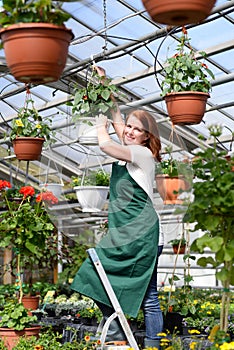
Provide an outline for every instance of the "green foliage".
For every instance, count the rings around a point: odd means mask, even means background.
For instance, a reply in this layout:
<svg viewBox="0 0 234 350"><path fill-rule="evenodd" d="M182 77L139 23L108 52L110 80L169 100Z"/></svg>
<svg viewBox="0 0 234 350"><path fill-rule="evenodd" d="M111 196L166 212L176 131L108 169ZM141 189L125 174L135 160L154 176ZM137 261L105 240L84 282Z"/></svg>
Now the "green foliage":
<svg viewBox="0 0 234 350"><path fill-rule="evenodd" d="M110 174L102 170L95 171L93 170L89 170L88 175L87 173L82 181L82 176L78 177L72 176L71 178L72 180L71 185L72 187L84 185L82 186L109 186L110 178Z"/></svg>
<svg viewBox="0 0 234 350"><path fill-rule="evenodd" d="M190 185L192 183L193 175L193 170L192 166L189 161L185 159L183 160L173 158L172 153L172 146L168 145L165 149L166 155L164 159L159 163L156 163L156 174L162 174L170 176L168 177L173 177L184 176Z"/></svg>
<svg viewBox="0 0 234 350"><path fill-rule="evenodd" d="M6 302L4 306L4 309L0 311L0 318L1 316L0 325L2 327L6 327L14 329L19 331L29 327L34 323L37 321L37 317L28 315L28 310L24 308L23 304L17 302L19 301L15 300L12 300L7 302Z"/></svg>
<svg viewBox="0 0 234 350"><path fill-rule="evenodd" d="M186 30L183 30L183 33L180 39L180 41L177 47L177 53L166 61L165 69L165 77L162 83L162 96L164 96L168 93L174 92L189 91L197 91L204 92L208 93L211 89L211 84L208 76L213 79L215 78L213 74L209 68L203 63L196 59L194 51L190 45L190 39L187 34ZM205 52L198 53L205 58Z"/></svg>
<svg viewBox="0 0 234 350"><path fill-rule="evenodd" d="M61 25L70 18L70 15L66 13L59 7L60 5L54 3L50 0L38 0L34 1L28 0L2 0L4 11L0 12L0 24L4 27L12 24L23 23L39 23L39 22L56 24L57 25Z"/></svg>
<svg viewBox="0 0 234 350"><path fill-rule="evenodd" d="M66 103L72 107L73 119L75 122L84 117L89 117L94 116L100 113L108 114L111 109L116 109L115 102L111 99L111 95L118 92L118 88L113 84L111 84L111 80L103 76L99 76L95 70L93 69L91 79L84 88L77 87L74 91L74 101Z"/></svg>
<svg viewBox="0 0 234 350"><path fill-rule="evenodd" d="M45 138L47 144L51 143L53 142L51 138L52 131L50 126L51 122L51 119L46 118L39 115L38 111L34 108L34 101L30 98L26 98L25 102L25 106L19 110L17 118L12 121L10 136L10 138L12 141L18 137L34 137Z"/></svg>
<svg viewBox="0 0 234 350"><path fill-rule="evenodd" d="M196 239L191 246L192 250L203 254L207 247L214 253L214 257L203 257L198 260L198 264L203 267L210 265L219 270L216 277L223 282L228 279L233 286L234 280L233 274L234 270L234 241L233 237L234 217L234 173L232 170L232 161L228 161L225 157L225 152L219 152L215 144L213 148L208 148L203 150L198 153L193 165L194 172L197 180L193 186L194 199L187 211L184 218L184 222L194 222L195 226L194 230L202 230L204 233L202 237Z"/></svg>
<svg viewBox="0 0 234 350"><path fill-rule="evenodd" d="M174 245L180 245L178 244L185 245L186 243L186 239L184 238L181 238L177 239L173 239L168 242L169 243L173 246Z"/></svg>
<svg viewBox="0 0 234 350"><path fill-rule="evenodd" d="M73 246L69 248L68 253L66 257L66 264L65 262L63 266L63 270L59 275L59 281L63 283L65 282L69 282L69 280L73 279L84 261L87 257L87 252L88 246L84 245L85 244L80 244L80 242L75 242L74 240Z"/></svg>
<svg viewBox="0 0 234 350"><path fill-rule="evenodd" d="M4 211L0 213L0 228L1 236L0 247L5 248L11 247L14 252L14 259L11 263L11 268L15 267L16 271L15 270L16 281L19 285L20 294L22 298L22 292L21 269L27 269L32 270L37 261L44 259L47 241L50 239L51 234L55 232L55 228L46 209L46 205L48 206L56 203L57 199L52 193L48 192L35 195L35 189L31 186L23 186L18 190L17 201L13 199L8 198L7 192L7 188L11 188L11 184L4 180L0 180L0 188L1 194L6 206Z"/></svg>

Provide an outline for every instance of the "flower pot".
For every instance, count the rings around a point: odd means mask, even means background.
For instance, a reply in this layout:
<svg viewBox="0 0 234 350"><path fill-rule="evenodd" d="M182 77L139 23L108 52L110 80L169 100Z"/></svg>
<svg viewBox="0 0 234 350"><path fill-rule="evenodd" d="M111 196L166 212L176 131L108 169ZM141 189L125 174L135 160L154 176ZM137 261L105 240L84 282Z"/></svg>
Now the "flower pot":
<svg viewBox="0 0 234 350"><path fill-rule="evenodd" d="M109 189L109 187L105 186L77 186L73 188L76 192L76 195L79 203L80 203L83 212L97 212L101 211L106 201L108 195Z"/></svg>
<svg viewBox="0 0 234 350"><path fill-rule="evenodd" d="M0 336L8 350L12 350L16 345L18 342L19 338L23 336L25 337L29 337L34 336L38 337L41 327L42 326L32 326L34 327L26 328L21 331L17 331L10 328L6 328L4 327L0 328Z"/></svg>
<svg viewBox="0 0 234 350"><path fill-rule="evenodd" d="M176 254L184 254L185 252L186 245L181 245L179 250L179 245L174 245L172 246L173 248L173 252Z"/></svg>
<svg viewBox="0 0 234 350"><path fill-rule="evenodd" d="M199 124L204 116L206 105L207 99L211 96L207 93L188 91L172 93L167 94L164 98L167 106L168 114L171 120L174 125L186 125Z"/></svg>
<svg viewBox="0 0 234 350"><path fill-rule="evenodd" d="M190 23L196 23L200 22L206 18L210 13L212 9L215 4L216 0L189 0L191 1L183 0L142 0L143 4L153 21L160 23L172 25L182 25Z"/></svg>
<svg viewBox="0 0 234 350"><path fill-rule="evenodd" d="M98 141L96 123L95 118L89 117L85 118L80 118L79 121L76 126L77 130L76 130L79 143L85 145L98 145Z"/></svg>
<svg viewBox="0 0 234 350"><path fill-rule="evenodd" d="M44 138L24 137L18 137L13 141L13 145L15 156L16 154L17 159L22 160L38 160L40 157L42 151L42 147L45 140Z"/></svg>
<svg viewBox="0 0 234 350"><path fill-rule="evenodd" d="M62 190L62 189L64 185L59 183L44 183L46 184L41 184L40 186L42 190L48 191L52 192L55 197L59 198L61 196Z"/></svg>
<svg viewBox="0 0 234 350"><path fill-rule="evenodd" d="M44 23L20 23L18 24L14 24L0 30L0 34L5 53L6 61L12 75L19 81L26 83L46 83L58 80L65 66L67 57L69 44L73 37L72 31L64 26L60 26Z"/></svg>
<svg viewBox="0 0 234 350"><path fill-rule="evenodd" d="M185 180L184 176L170 177L167 175L156 175L156 181L157 189L160 195L163 200L164 204L182 204L182 200L178 199L179 193L174 193L175 191L178 192L181 190L184 191L189 189L189 185L187 181Z"/></svg>
<svg viewBox="0 0 234 350"><path fill-rule="evenodd" d="M23 304L26 309L29 310L28 313L29 315L33 315L32 314L31 310L35 310L38 309L39 306L40 296L23 296L22 301Z"/></svg>

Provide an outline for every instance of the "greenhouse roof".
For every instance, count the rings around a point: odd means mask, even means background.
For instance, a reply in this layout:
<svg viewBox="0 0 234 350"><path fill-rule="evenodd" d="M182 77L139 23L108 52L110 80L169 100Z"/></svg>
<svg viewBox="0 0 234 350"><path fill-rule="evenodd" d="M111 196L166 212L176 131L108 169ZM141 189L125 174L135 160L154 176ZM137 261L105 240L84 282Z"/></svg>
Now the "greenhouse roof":
<svg viewBox="0 0 234 350"><path fill-rule="evenodd" d="M168 116L165 103L161 95L161 83L164 73L163 64L167 58L174 55L181 33L181 27L170 27L152 21L140 0L83 0L62 3L63 10L71 14L71 18L66 22L66 26L72 29L74 36L69 48L69 54L65 68L61 77L58 81L44 85L31 85L30 90L37 108L43 116L51 116L56 141L50 148L44 148L40 161L28 162L16 160L9 138L4 135L9 133L12 119L16 117L17 112L24 104L26 88L25 84L18 81L11 75L5 61L4 50L0 50L0 89L1 93L0 106L0 131L1 139L0 152L1 161L0 178L18 179L22 181L37 184L45 182L52 175L54 181L66 183L72 176L81 174L88 167L99 167L101 163L108 170L113 160L102 153L97 146L80 144L77 139L77 130L72 121L72 114L67 102L73 98L72 94L75 84L84 86L93 64L102 66L107 74L125 95L118 101L124 117L131 109L143 108L151 112L158 122L161 139L164 148L172 143L175 155L192 158L200 146L210 144L207 125L220 123L223 127L223 134L219 141L219 148L231 151L234 126L234 101L233 97L234 83L234 0L218 0L209 17L199 24L190 24L186 26L193 47L197 52L205 51L207 55L205 62L213 72L215 77L204 117L200 124L192 125L173 126ZM205 138L202 142L198 136L201 134Z"/></svg>

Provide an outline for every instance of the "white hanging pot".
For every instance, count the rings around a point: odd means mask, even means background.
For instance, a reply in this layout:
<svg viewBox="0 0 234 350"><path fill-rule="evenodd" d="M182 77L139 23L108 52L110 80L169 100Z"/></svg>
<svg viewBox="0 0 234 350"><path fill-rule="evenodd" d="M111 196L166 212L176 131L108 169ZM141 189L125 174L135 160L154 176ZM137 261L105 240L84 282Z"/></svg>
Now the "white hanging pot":
<svg viewBox="0 0 234 350"><path fill-rule="evenodd" d="M81 206L83 212L97 212L101 211L107 199L109 188L108 186L77 186L73 188L76 192L77 199Z"/></svg>
<svg viewBox="0 0 234 350"><path fill-rule="evenodd" d="M46 184L41 184L40 186L42 190L48 191L52 192L55 197L59 198L61 195L63 186L65 186L61 183L44 183Z"/></svg>
<svg viewBox="0 0 234 350"><path fill-rule="evenodd" d="M96 122L95 118L89 117L85 118L81 118L79 119L79 123L76 124L76 130L77 134L78 142L83 145L98 145L98 140L97 133Z"/></svg>

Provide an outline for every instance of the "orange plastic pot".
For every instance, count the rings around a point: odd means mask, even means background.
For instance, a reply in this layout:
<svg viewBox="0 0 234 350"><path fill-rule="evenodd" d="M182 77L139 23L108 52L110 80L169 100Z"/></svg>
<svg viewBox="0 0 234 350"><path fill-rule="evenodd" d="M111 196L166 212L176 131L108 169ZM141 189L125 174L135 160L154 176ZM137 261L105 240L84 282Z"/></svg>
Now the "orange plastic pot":
<svg viewBox="0 0 234 350"><path fill-rule="evenodd" d="M210 96L208 93L188 91L183 92L169 93L164 98L167 108L168 114L171 120L174 125L187 125L198 124L201 122L205 112L207 100Z"/></svg>
<svg viewBox="0 0 234 350"><path fill-rule="evenodd" d="M171 177L167 175L156 175L156 183L157 189L162 199L164 204L182 204L182 200L178 199L179 194L180 191L184 191L189 189L189 185L188 183L183 176Z"/></svg>
<svg viewBox="0 0 234 350"><path fill-rule="evenodd" d="M17 159L22 160L38 160L40 157L42 151L42 147L45 140L44 138L23 137L18 137L13 141L13 145L15 156L16 154Z"/></svg>
<svg viewBox="0 0 234 350"><path fill-rule="evenodd" d="M73 37L72 31L64 26L60 26L44 23L20 23L18 24L14 24L0 30L0 34L4 49L7 66L16 80L26 83L46 83L56 81L59 79L65 66L67 57L69 44Z"/></svg>
<svg viewBox="0 0 234 350"><path fill-rule="evenodd" d="M215 4L216 0L161 0L142 0L143 4L153 21L164 24L175 25L182 25L192 23L198 23L205 19L210 13L212 9Z"/></svg>
<svg viewBox="0 0 234 350"><path fill-rule="evenodd" d="M22 301L23 304L26 309L29 310L28 313L29 315L33 315L32 314L31 310L35 310L38 309L39 306L40 296L23 296Z"/></svg>

